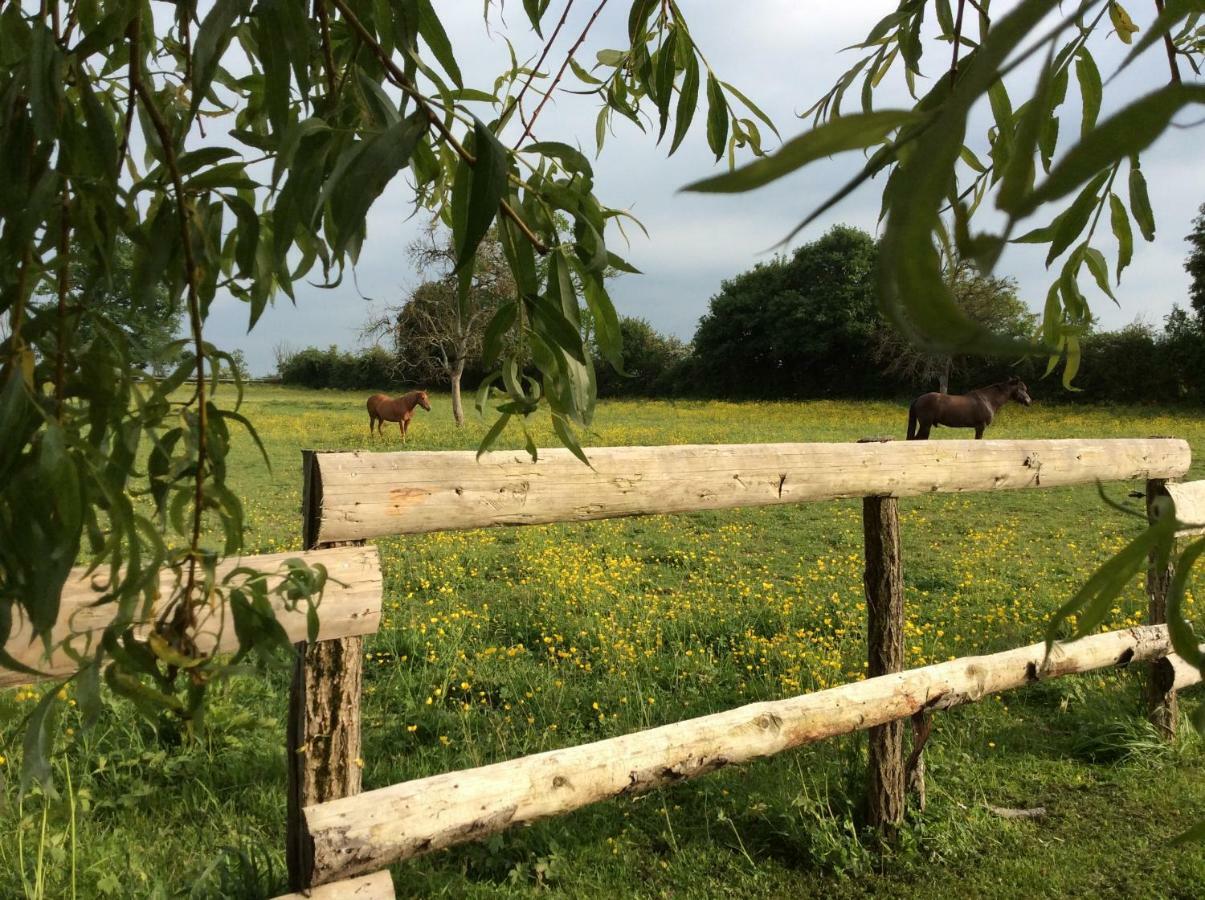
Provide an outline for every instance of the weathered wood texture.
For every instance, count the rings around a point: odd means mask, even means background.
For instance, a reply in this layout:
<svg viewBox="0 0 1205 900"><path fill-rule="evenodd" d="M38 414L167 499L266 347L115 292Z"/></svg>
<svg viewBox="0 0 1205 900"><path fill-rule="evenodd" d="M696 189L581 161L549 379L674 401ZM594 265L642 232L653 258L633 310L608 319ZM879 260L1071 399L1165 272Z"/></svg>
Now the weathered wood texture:
<svg viewBox="0 0 1205 900"><path fill-rule="evenodd" d="M1194 536L1205 535L1205 480L1181 483L1168 483L1163 485L1163 489L1175 502L1177 520L1190 526L1178 532L1178 536Z"/></svg>
<svg viewBox="0 0 1205 900"><path fill-rule="evenodd" d="M864 583L867 606L868 677L872 678L902 671L904 660L904 608L898 501L890 497L865 497L863 501L864 548L865 556ZM903 744L904 721L896 720L869 728L868 740L869 762L866 811L868 825L893 830L904 818L905 773Z"/></svg>
<svg viewBox="0 0 1205 900"><path fill-rule="evenodd" d="M279 896L274 900L393 900L396 896L392 878L387 869L365 876L320 886L304 893L298 892Z"/></svg>
<svg viewBox="0 0 1205 900"><path fill-rule="evenodd" d="M298 553L278 553L225 561L218 568L219 579L238 566L248 566L269 574L281 572L284 561L293 557L325 565L330 575L319 609L319 639L375 633L379 627L382 597L382 580L377 549L366 546ZM42 643L33 640L30 622L20 618L4 649L18 661L54 677L71 674L77 667L63 646L65 641L82 653L95 643L116 612L113 604L92 606L103 594L81 568L74 570L62 594L59 618L52 635L53 652L47 660ZM205 653L234 651L239 646L231 618L215 607L198 636L198 645ZM291 639L302 640L307 636L306 604L293 611L285 610L278 600L274 600L278 619ZM36 680L31 675L0 668L0 688ZM168 596L174 586L171 570L161 575L160 595ZM145 635L154 619L154 609L135 629Z"/></svg>
<svg viewBox="0 0 1205 900"><path fill-rule="evenodd" d="M1042 643L981 657L970 657L862 681L794 698L760 703L594 743L552 751L464 771L441 774L306 808L304 816L313 854L312 884L320 884L364 873L441 848L481 838L513 826L564 813L607 798L636 793L830 737L913 715L920 710L947 708L1046 678L1153 659L1171 653L1166 626L1146 626L1089 637L1054 649L1048 667L1043 667L1045 648Z"/></svg>
<svg viewBox="0 0 1205 900"><path fill-rule="evenodd" d="M1187 442L1173 439L1118 440L954 441L732 445L696 445L589 449L590 469L563 449L541 450L538 463L517 451L487 453L478 460L472 451L375 453L341 452L314 454L319 514L314 540L322 543L397 534L504 525L519 525L871 496L903 496L937 492L990 491L1184 475L1191 459Z"/></svg>
<svg viewBox="0 0 1205 900"><path fill-rule="evenodd" d="M304 807L359 794L362 786L361 711L363 664L363 638L353 637L310 644L300 643L292 681L286 731L287 785L286 859L291 889L300 890L309 887L306 877L310 869L310 847L302 824L301 811Z"/></svg>
<svg viewBox="0 0 1205 900"><path fill-rule="evenodd" d="M1175 673L1169 660L1165 658L1150 661L1144 691L1147 708L1147 718L1164 738L1169 740L1175 737L1179 713L1177 697L1174 688ZM1146 583L1148 602L1148 625L1166 624L1168 591L1174 573L1172 560L1160 561L1153 549L1148 556ZM1168 485L1164 479L1149 479L1145 493L1148 519L1153 518L1153 506L1158 497L1167 494Z"/></svg>

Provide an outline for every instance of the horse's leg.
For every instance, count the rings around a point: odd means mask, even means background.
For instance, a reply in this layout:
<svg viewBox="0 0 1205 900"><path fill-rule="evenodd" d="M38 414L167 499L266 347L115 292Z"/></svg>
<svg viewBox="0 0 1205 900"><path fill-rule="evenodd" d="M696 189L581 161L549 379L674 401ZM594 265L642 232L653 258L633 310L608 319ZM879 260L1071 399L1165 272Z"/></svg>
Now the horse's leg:
<svg viewBox="0 0 1205 900"><path fill-rule="evenodd" d="M982 439L985 429L986 425L975 425L975 439L977 440Z"/></svg>
<svg viewBox="0 0 1205 900"><path fill-rule="evenodd" d="M370 421L369 425L370 437L373 435L375 423L375 417L369 412L369 417Z"/></svg>
<svg viewBox="0 0 1205 900"><path fill-rule="evenodd" d="M920 423L919 431L916 437L917 440L928 440L930 435L932 424L922 420Z"/></svg>
<svg viewBox="0 0 1205 900"><path fill-rule="evenodd" d="M406 444L407 428L407 423L404 417L399 420L399 428L402 442Z"/></svg>

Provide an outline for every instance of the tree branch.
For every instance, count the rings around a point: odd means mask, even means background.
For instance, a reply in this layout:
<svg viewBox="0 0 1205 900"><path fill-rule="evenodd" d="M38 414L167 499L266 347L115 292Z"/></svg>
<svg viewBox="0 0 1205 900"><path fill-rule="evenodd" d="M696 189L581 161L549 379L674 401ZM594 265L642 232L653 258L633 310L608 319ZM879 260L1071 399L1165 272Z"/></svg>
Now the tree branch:
<svg viewBox="0 0 1205 900"><path fill-rule="evenodd" d="M1171 82L1177 84L1181 84L1182 80L1176 57L1177 48L1175 46L1169 29L1163 36L1164 43L1168 59L1171 75ZM1165 4L1164 0L1155 0L1155 5L1158 15L1163 15Z"/></svg>
<svg viewBox="0 0 1205 900"><path fill-rule="evenodd" d="M562 15L555 28L545 45L535 65L530 72L526 82L515 99L510 103L499 118L499 122L505 122L510 112L517 107L522 118L521 102L525 93L530 87L534 78L543 64L554 43L566 21L575 0L568 0ZM527 121L523 122L527 127Z"/></svg>
<svg viewBox="0 0 1205 900"><path fill-rule="evenodd" d="M545 105L563 76L575 54L605 6L609 0L602 0L594 11L580 35L570 49L564 61L531 117L519 139L515 143L513 149L517 149L531 133L536 121Z"/></svg>
<svg viewBox="0 0 1205 900"><path fill-rule="evenodd" d="M176 158L173 137L147 86L142 82L139 56L134 51L134 36L140 27L141 17L140 12L130 25L131 48L130 81L153 126L163 150L165 166L170 174L175 195L187 287L187 303L196 360L197 456L194 486L194 505L187 580L182 601L177 608L174 624L178 630L177 639L190 642L184 630L196 625L192 601L196 587L197 566L199 559L204 503L204 483L208 452L207 436L208 416L205 389L205 359L196 263L191 242L191 211L187 202Z"/></svg>

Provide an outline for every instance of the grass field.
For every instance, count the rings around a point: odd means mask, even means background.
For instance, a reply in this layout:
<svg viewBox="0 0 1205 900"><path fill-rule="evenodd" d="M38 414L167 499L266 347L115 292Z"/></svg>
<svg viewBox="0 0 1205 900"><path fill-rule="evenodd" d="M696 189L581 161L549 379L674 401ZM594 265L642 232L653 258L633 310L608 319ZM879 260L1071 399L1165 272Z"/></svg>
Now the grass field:
<svg viewBox="0 0 1205 900"><path fill-rule="evenodd" d="M628 732L757 700L793 695L862 677L865 653L859 504L837 503L381 540L387 612L381 633L367 642L363 780L367 788ZM1141 720L1138 676L1113 672L1056 681L938 715L928 751L929 809L907 823L898 846L883 852L856 824L865 768L865 735L849 736L638 798L610 802L399 867L394 878L407 894L728 897L1019 897L1052 896L1200 897L1205 891L1205 849L1167 847L1167 839L1205 814L1205 754L1195 738L1161 746ZM57 767L61 796L17 798L20 720L34 693L0 692L0 772L8 777L0 811L0 896L145 896L269 896L283 889L285 673L234 680L215 690L202 743L182 746L170 724L155 729L113 701L96 731L83 734L68 695ZM1107 508L1091 488L901 500L909 666L1034 642L1050 613L1141 526ZM273 464L269 473L247 440L237 446L232 478L247 507L249 553L299 548L300 449L399 449L397 434L370 439L361 395L255 387L243 409L258 425ZM840 440L904 432L905 413L899 404L828 402L766 404L611 402L601 406L591 445ZM989 437L1185 437L1205 462L1205 414L1182 410L1049 407L1006 408ZM411 449L474 449L485 425L453 429L446 396L413 425ZM1146 601L1135 582L1112 612L1109 628L1140 622ZM986 806L1048 808L1040 821L1005 821ZM1112 485L1109 494L1139 510L1126 485Z"/></svg>

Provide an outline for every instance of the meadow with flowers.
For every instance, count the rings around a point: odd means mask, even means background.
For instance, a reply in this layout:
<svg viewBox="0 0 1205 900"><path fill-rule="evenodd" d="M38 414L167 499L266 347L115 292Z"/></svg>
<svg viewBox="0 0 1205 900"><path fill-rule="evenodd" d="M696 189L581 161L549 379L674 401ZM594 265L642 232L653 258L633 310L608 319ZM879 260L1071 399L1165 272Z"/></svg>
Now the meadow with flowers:
<svg viewBox="0 0 1205 900"><path fill-rule="evenodd" d="M365 642L364 784L368 788L629 732L758 700L795 695L863 678L866 654L860 503L844 502L401 537L378 541L385 574L385 613L380 633ZM1054 681L938 715L927 752L928 810L910 819L894 847L882 848L856 824L865 773L865 736L852 735L637 798L615 801L406 864L394 876L407 893L461 896L545 893L569 896L1198 896L1205 881L1205 850L1166 842L1205 813L1201 742L1188 736L1163 745L1143 722L1137 673L1109 672ZM0 771L6 778L0 815L0 895L89 896L270 896L283 890L284 732L288 668L233 679L215 689L200 743L182 742L171 721L146 722L123 702L109 700L100 725L85 733L64 690L57 797L15 793L21 717L37 690L0 691ZM901 500L908 667L1039 641L1049 615L1143 525L1109 508L1091 487ZM248 522L247 553L300 549L300 449L402 449L396 430L370 438L362 395L253 386L242 410L257 425L272 464L267 470L249 439L241 441L233 463ZM755 403L615 401L602 404L590 445L851 440L904 433L906 405L868 402ZM1029 409L1006 407L988 437L1185 437L1194 447L1193 478L1205 477L1205 414L1184 409L1060 407L1039 403ZM474 449L488 422L454 429L446 396L413 422L409 449ZM1111 611L1109 629L1142 623L1146 596L1135 581ZM1110 497L1141 513L1134 483L1105 486ZM990 811L1041 806L1048 811L1039 819L1012 821ZM537 430L537 444L554 446L551 429ZM1191 690L1181 703L1187 715L1197 706ZM518 430L501 444L522 447ZM941 439L970 434L939 429Z"/></svg>

